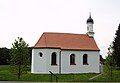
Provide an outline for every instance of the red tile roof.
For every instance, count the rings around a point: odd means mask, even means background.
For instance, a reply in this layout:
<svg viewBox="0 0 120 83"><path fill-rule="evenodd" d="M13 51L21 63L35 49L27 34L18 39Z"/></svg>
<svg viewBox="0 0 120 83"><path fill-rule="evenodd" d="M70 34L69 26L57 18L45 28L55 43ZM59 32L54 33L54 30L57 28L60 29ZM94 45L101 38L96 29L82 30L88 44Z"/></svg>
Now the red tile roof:
<svg viewBox="0 0 120 83"><path fill-rule="evenodd" d="M94 50L99 51L99 49L94 39L95 38L90 37L86 34L77 34L63 33L59 33L45 32L45 34L44 32L38 41L35 45L34 48L58 48L62 49L77 50Z"/></svg>

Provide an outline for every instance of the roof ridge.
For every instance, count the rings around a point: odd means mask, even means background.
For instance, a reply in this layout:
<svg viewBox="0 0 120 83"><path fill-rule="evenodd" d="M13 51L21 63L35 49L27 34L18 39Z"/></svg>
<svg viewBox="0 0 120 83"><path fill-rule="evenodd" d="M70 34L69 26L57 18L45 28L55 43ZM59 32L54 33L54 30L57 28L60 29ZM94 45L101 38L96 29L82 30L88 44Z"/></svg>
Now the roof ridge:
<svg viewBox="0 0 120 83"><path fill-rule="evenodd" d="M43 32L43 34L65 34L78 35L86 35L88 34L84 34L74 33L69 33L57 32Z"/></svg>

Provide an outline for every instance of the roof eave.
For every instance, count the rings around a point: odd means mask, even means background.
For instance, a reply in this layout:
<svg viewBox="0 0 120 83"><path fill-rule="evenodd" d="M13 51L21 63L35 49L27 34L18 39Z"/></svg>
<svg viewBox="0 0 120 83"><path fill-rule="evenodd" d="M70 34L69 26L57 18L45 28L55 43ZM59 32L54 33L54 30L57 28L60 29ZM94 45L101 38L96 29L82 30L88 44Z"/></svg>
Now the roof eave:
<svg viewBox="0 0 120 83"><path fill-rule="evenodd" d="M68 50L74 50L87 51L100 51L100 49L68 49L57 47L34 47L31 49L55 49Z"/></svg>

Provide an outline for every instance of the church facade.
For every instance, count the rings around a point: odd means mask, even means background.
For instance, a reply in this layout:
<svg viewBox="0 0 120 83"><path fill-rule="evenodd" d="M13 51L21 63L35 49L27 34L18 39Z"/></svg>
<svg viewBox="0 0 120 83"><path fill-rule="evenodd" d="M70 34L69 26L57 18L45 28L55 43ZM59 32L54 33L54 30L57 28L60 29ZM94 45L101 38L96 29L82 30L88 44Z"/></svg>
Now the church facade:
<svg viewBox="0 0 120 83"><path fill-rule="evenodd" d="M64 74L75 73L100 73L100 53L99 55L100 50L97 45L94 39L94 37L93 26L94 22L90 14L90 16L87 20L87 33L85 34L80 34L62 33L48 32L44 32L35 45L32 50L32 60L31 69L31 73L42 74L49 74L49 71L51 71L54 73Z"/></svg>

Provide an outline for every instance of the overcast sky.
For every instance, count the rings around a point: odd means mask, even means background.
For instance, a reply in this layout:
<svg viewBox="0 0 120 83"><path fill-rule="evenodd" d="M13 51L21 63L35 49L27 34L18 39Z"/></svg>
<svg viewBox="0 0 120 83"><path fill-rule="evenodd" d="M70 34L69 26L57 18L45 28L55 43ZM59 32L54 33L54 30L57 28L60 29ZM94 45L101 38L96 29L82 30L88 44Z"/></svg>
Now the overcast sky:
<svg viewBox="0 0 120 83"><path fill-rule="evenodd" d="M28 43L29 43L29 46L34 46L37 41L43 32L56 32L71 33L86 34L87 30L86 20L87 20L89 16L89 12L91 12L92 17L94 21L94 25L95 39L97 44L101 51L100 53L105 57L107 52L107 49L112 41L113 41L114 36L120 22L120 0L0 0L0 47L4 47L11 48L14 41L17 37L23 37L24 40Z"/></svg>

